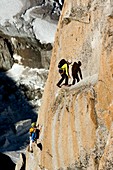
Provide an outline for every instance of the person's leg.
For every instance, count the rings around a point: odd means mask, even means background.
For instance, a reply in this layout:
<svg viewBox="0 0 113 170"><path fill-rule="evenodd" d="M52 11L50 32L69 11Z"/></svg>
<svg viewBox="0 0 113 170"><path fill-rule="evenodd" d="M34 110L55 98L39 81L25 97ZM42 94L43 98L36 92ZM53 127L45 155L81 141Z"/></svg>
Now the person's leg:
<svg viewBox="0 0 113 170"><path fill-rule="evenodd" d="M32 140L30 136L30 151L32 151Z"/></svg>
<svg viewBox="0 0 113 170"><path fill-rule="evenodd" d="M60 75L62 76L62 77L57 84L57 85L59 88L61 84L65 78L65 74Z"/></svg>
<svg viewBox="0 0 113 170"><path fill-rule="evenodd" d="M68 77L65 73L65 85L68 85Z"/></svg>
<svg viewBox="0 0 113 170"><path fill-rule="evenodd" d="M73 86L75 84L75 80L76 80L74 75L72 75L73 79L72 84Z"/></svg>
<svg viewBox="0 0 113 170"><path fill-rule="evenodd" d="M76 76L77 82L81 81L80 80L78 76L78 73Z"/></svg>
<svg viewBox="0 0 113 170"><path fill-rule="evenodd" d="M75 78L73 78L72 86L73 85L75 84Z"/></svg>

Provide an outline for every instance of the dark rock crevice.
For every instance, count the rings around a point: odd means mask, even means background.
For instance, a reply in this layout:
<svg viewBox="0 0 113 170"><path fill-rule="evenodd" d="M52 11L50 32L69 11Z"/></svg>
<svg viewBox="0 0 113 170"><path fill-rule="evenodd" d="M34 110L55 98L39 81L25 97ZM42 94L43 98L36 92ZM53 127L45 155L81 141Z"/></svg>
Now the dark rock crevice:
<svg viewBox="0 0 113 170"><path fill-rule="evenodd" d="M15 170L15 163L13 163L13 162L10 158L10 157L4 154L0 153L0 169L3 170Z"/></svg>

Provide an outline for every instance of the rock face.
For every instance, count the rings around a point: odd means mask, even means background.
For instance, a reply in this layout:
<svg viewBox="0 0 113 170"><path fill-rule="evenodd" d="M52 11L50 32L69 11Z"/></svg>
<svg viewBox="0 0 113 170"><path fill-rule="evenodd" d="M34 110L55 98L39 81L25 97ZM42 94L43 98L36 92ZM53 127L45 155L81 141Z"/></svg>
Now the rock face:
<svg viewBox="0 0 113 170"><path fill-rule="evenodd" d="M0 53L0 70L7 70L11 68L14 62L13 59L13 51L9 42L8 43L8 39L0 37L0 50L1 48Z"/></svg>
<svg viewBox="0 0 113 170"><path fill-rule="evenodd" d="M17 164L15 168L15 170L24 170L25 168L25 155L24 154L20 154L20 159Z"/></svg>
<svg viewBox="0 0 113 170"><path fill-rule="evenodd" d="M102 0L69 0L71 1L65 0L64 6L57 30L51 61L49 73L43 97L43 102L40 109L38 123L43 124L42 132L40 137L42 140L42 151L38 151L35 145L33 154L27 152L26 170L36 170L40 169L57 170L69 169L74 170L104 170L113 169L113 151L112 147L113 141L113 98L113 42L113 2L108 0L100 1ZM72 62L81 60L82 64L82 69L83 79L79 83L69 87L63 87L59 89L56 84L60 78L57 68L57 64L61 58L70 59ZM32 156L32 168L30 160Z"/></svg>

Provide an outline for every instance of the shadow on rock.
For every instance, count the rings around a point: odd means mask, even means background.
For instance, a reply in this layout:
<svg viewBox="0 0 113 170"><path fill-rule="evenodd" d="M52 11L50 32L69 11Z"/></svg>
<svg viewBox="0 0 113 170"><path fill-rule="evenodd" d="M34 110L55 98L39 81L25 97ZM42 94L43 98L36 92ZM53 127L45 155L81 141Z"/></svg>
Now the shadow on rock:
<svg viewBox="0 0 113 170"><path fill-rule="evenodd" d="M42 151L43 148L41 143L39 143L38 142L37 147Z"/></svg>
<svg viewBox="0 0 113 170"><path fill-rule="evenodd" d="M37 115L34 110L33 106L28 102L26 97L25 96L23 91L21 91L21 90L16 83L16 82L6 75L6 72L4 72L0 70L0 152L4 152L5 150L10 151L19 150L27 140L29 140L28 130L29 131L28 119L32 121L36 121L37 119ZM20 125L21 123L21 127L23 126L24 131L23 130L23 134L19 132ZM25 129L22 123L22 121L25 122ZM17 127L17 123L19 122L21 121L21 122ZM18 129L17 131L16 126Z"/></svg>
<svg viewBox="0 0 113 170"><path fill-rule="evenodd" d="M15 165L11 159L10 158L10 157L4 154L0 153L0 170L15 170Z"/></svg>

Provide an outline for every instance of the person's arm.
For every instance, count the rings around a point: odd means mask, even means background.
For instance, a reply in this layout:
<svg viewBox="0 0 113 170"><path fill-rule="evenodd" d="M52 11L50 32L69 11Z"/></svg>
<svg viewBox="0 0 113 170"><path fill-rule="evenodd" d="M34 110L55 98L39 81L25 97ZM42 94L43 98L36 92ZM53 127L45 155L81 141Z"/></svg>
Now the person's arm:
<svg viewBox="0 0 113 170"><path fill-rule="evenodd" d="M79 71L80 78L83 79L82 77L82 73L80 67L78 71Z"/></svg>

